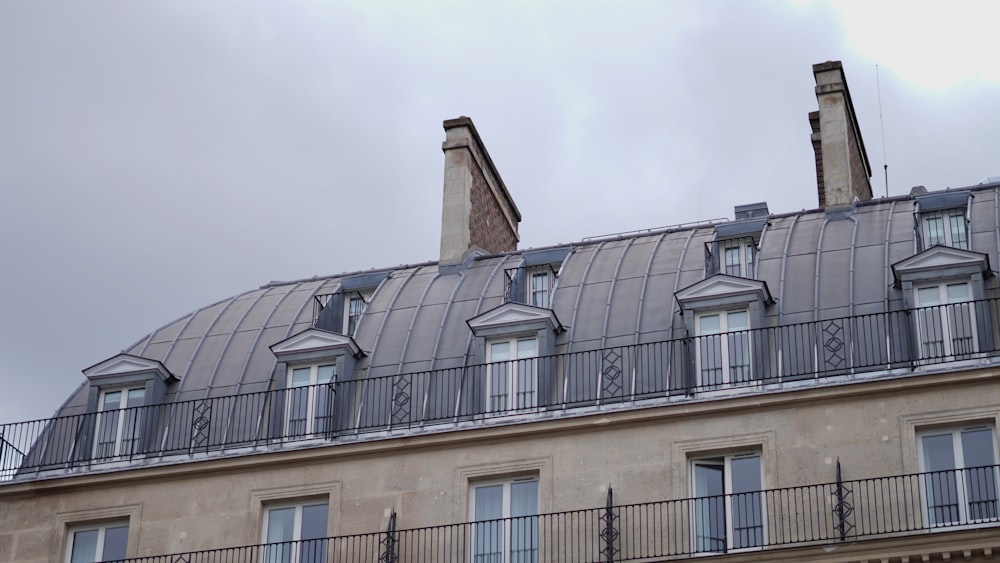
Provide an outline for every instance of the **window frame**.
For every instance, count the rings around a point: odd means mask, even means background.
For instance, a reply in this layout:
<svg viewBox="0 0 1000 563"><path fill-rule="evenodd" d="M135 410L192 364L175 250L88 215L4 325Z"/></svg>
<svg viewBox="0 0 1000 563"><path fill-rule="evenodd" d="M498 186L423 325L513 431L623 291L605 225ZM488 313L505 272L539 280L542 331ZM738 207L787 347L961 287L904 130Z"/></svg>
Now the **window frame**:
<svg viewBox="0 0 1000 563"><path fill-rule="evenodd" d="M304 560L322 562L327 560L330 532L330 498L314 498L294 501L276 502L263 505L261 525L261 541L262 547L261 561L269 562L274 561L288 561L292 563L302 563ZM269 541L271 510L284 510L290 508L294 509L293 515L292 540ZM326 522L323 528L323 535L318 538L302 538L302 532L304 515L306 507L326 506ZM303 550L311 547L313 541L321 543L321 552L307 558L303 556ZM275 554L276 548L282 544L298 547L287 554L282 549Z"/></svg>
<svg viewBox="0 0 1000 563"><path fill-rule="evenodd" d="M486 412L509 412L536 408L539 403L539 387L538 374L539 340L536 334L514 335L487 339L486 344ZM493 401L502 394L493 392L495 380L502 369L505 392L504 406L498 408ZM525 392L521 390L522 382L526 380L522 376L522 370L529 371L527 379L531 387L531 400L522 405L519 395ZM494 360L494 347L501 344L508 344L508 357L501 360ZM520 356L520 343L532 340L534 347L533 355Z"/></svg>
<svg viewBox="0 0 1000 563"><path fill-rule="evenodd" d="M552 267L546 263L546 265L529 267L526 270L526 289L525 304L536 307L550 309L551 307L552 290L555 282L555 274ZM535 279L544 279L544 288L536 289L535 284ZM541 303L537 303L535 297L542 296Z"/></svg>
<svg viewBox="0 0 1000 563"><path fill-rule="evenodd" d="M355 291L345 293L343 307L343 334L349 336L353 337L357 330L357 327L370 301L372 292ZM355 312L356 301L360 300L361 303Z"/></svg>
<svg viewBox="0 0 1000 563"><path fill-rule="evenodd" d="M982 522L995 521L1000 513L1000 499L997 494L1000 477L996 428L992 420L954 425L940 426L916 430L916 442L917 466L921 475L920 484L921 506L925 525L930 528L947 527L952 530L957 527L974 525ZM975 518L970 515L970 504L984 502L969 499L972 493L967 485L971 485L969 478L970 470L982 467L992 467L988 470L975 473L991 477L992 484L985 488L992 489L992 515L985 518ZM985 466L976 465L966 468L966 459L962 437L964 433L987 430L990 434L992 464ZM924 438L943 436L951 437L953 469L944 469L932 471L927 470L927 452ZM949 485L951 490L946 496L954 495L954 503L957 514L957 519L936 521L935 511L946 505L932 504L933 491L939 491L942 484Z"/></svg>
<svg viewBox="0 0 1000 563"><path fill-rule="evenodd" d="M739 237L737 238L728 238L717 241L719 250L718 263L719 272L726 275L751 279L755 279L755 262L758 249L756 240L752 237ZM736 250L736 261L730 265L729 256L729 250ZM735 266L738 271L734 273L729 272L730 266Z"/></svg>
<svg viewBox="0 0 1000 563"><path fill-rule="evenodd" d="M531 528L526 535L534 541L531 547L534 556L527 560L537 562L539 551L538 517L540 513L540 480L537 474L495 479L476 480L469 483L469 516L473 529L470 550L470 560L475 561L484 554L478 554L480 525L489 524L491 529L495 527L498 520L503 528L497 531L503 536L499 563L510 563L515 560L512 556L513 541L512 536L515 530L515 525L523 525L523 520L527 520ZM500 518L477 519L476 513L477 505L477 490L481 488L495 487L501 485L501 514ZM535 483L534 514L511 516L514 484ZM497 554L492 551L485 555L494 556ZM516 561L525 561L520 556Z"/></svg>
<svg viewBox="0 0 1000 563"><path fill-rule="evenodd" d="M749 308L744 307L699 311L695 316L695 388L706 390L721 389L752 384L754 380L754 365L751 321ZM717 341L717 356L721 361L719 383L706 383L705 378L705 368L703 364L708 343L712 341ZM744 363L738 366L733 365L733 344L738 339L742 340ZM703 320L709 317L719 317L719 331L706 333L702 327ZM745 328L730 330L729 323L729 316L740 313L745 316ZM733 367L742 367L745 371L745 378L734 380Z"/></svg>
<svg viewBox="0 0 1000 563"><path fill-rule="evenodd" d="M125 528L125 541L122 552L123 558L128 557L130 521L126 519L100 522L91 524L72 524L67 529L67 539L64 559L64 563L73 563L73 550L76 545L76 534L80 532L97 531L98 533L93 559L87 563L106 561L116 561L120 559L113 554L111 559L105 558L104 550L108 547L105 544L107 538L106 534L109 529Z"/></svg>
<svg viewBox="0 0 1000 563"><path fill-rule="evenodd" d="M930 359L966 357L976 354L980 350L973 285L968 278L954 278L935 282L914 284L912 289L914 298L917 347L918 356L922 359ZM948 292L948 288L961 285L965 287L966 299L951 301ZM928 305L921 302L922 290L937 289L937 303ZM964 332L969 336L958 336L956 312L965 311L967 320ZM956 342L960 339L970 339L969 351L956 350ZM934 322L935 331L941 340L932 342L927 339L931 326ZM940 347L939 353L932 353L927 349L930 343Z"/></svg>
<svg viewBox="0 0 1000 563"><path fill-rule="evenodd" d="M691 503L690 512L690 521L691 545L694 552L700 554L728 553L758 550L767 546L767 517L766 496L764 492L764 475L765 469L763 453L759 450L741 450L735 452L713 455L700 455L689 458L690 492ZM756 521L753 528L759 528L759 537L754 538L753 545L735 545L736 529L734 498L738 495L754 495L752 502L756 504ZM719 510L717 499L721 496L724 523L725 544L721 550L710 548L702 549L699 528L702 521L701 511L709 506L708 510ZM733 493L733 461L747 459L757 459L756 470L759 484L757 489ZM723 490L722 495L698 496L699 485L698 466L713 466L722 468L722 482ZM716 519L709 513L708 520Z"/></svg>
<svg viewBox="0 0 1000 563"><path fill-rule="evenodd" d="M967 207L952 207L919 212L924 248L929 248L937 245L941 245L963 250L970 250L968 212ZM932 221L940 220L940 239L931 240L932 233L938 229L931 229ZM955 239L955 225L960 225L962 239L957 245Z"/></svg>
<svg viewBox="0 0 1000 563"><path fill-rule="evenodd" d="M286 365L285 398L284 404L285 412L283 424L283 434L287 437L323 437L333 430L335 416L334 412L335 388L338 379L338 363L335 357L327 361L290 364ZM293 407L298 399L298 395L301 390L305 391L306 414L304 420L305 426L301 432L293 431L292 422L301 420L292 418L295 410ZM296 372L309 368L309 382L304 385L294 385L294 377ZM326 392L327 414L317 413L318 405L321 394ZM329 380L325 382L319 382L319 375L320 369L329 367L333 369ZM326 420L327 428L319 428L321 418Z"/></svg>
<svg viewBox="0 0 1000 563"><path fill-rule="evenodd" d="M128 385L100 388L98 396L92 453L92 458L98 460L110 460L133 456L140 452L143 425L142 422L144 409L147 405L147 389L144 385ZM114 441L110 443L102 440L106 424L112 420L115 424L115 434ZM121 393L118 407L114 409L106 409L105 404L108 394ZM142 391L142 397L139 404L130 406L130 395L136 391ZM113 444L113 451L108 455L102 451L102 445L107 444ZM131 437L124 436L126 426L131 426ZM126 441L130 442L129 451L125 451L125 445ZM124 406L120 400L124 398Z"/></svg>

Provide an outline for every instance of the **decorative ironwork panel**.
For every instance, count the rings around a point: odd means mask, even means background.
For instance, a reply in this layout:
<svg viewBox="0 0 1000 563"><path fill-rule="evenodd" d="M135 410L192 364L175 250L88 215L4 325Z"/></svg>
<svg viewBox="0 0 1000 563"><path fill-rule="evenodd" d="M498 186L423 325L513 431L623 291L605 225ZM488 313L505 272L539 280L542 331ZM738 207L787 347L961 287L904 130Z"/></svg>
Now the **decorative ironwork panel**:
<svg viewBox="0 0 1000 563"><path fill-rule="evenodd" d="M395 511L392 511L386 531L382 536L379 542L380 548L379 563L398 563L397 548L396 520L397 516Z"/></svg>
<svg viewBox="0 0 1000 563"><path fill-rule="evenodd" d="M191 448L194 449L202 447L207 447L210 433L212 409L212 401L208 400L202 400L194 407L193 412L191 435Z"/></svg>
<svg viewBox="0 0 1000 563"><path fill-rule="evenodd" d="M602 357L602 368L601 368L603 387L602 388L604 398L620 396L623 387L622 382L622 377L623 371L621 366L622 362L622 355L617 348L610 348L604 350Z"/></svg>
<svg viewBox="0 0 1000 563"><path fill-rule="evenodd" d="M835 371L847 369L846 351L847 351L843 319L835 319L822 322L821 333L823 341L822 346L825 352L824 357L823 371Z"/></svg>
<svg viewBox="0 0 1000 563"><path fill-rule="evenodd" d="M402 424L410 422L410 418L411 386L412 376L408 374L396 377L393 385L391 413L391 424Z"/></svg>
<svg viewBox="0 0 1000 563"><path fill-rule="evenodd" d="M600 536L602 543L602 550L603 560L607 563L613 563L620 550L618 546L618 541L621 533L618 530L619 516L614 506L613 494L613 490L609 485L605 509L601 517L602 525Z"/></svg>

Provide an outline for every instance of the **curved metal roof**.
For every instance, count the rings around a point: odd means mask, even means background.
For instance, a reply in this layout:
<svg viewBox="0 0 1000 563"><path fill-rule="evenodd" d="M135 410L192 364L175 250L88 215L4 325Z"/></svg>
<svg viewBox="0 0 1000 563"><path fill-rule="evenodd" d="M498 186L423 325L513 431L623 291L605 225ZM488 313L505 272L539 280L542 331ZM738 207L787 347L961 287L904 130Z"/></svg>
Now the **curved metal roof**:
<svg viewBox="0 0 1000 563"><path fill-rule="evenodd" d="M791 323L888 310L893 299L890 265L915 254L914 198L903 197L860 203L850 212L807 211L769 217L760 240L755 277L766 282L777 302L766 311L775 323ZM674 293L707 277L705 245L717 237L714 225L570 245L553 289L552 307L569 329L557 341L557 353L664 340L684 334ZM214 303L156 329L124 351L159 362L181 379L168 390L167 401L176 401L264 390L270 387L276 360L268 347L312 325L314 296L335 293L341 285L337 277L269 285ZM469 361L472 335L465 321L504 303L505 270L522 264L521 252L476 258L465 267L444 273L435 263L392 269L372 296L354 337L367 354L354 377L372 377L459 366ZM972 190L969 239L971 250L995 256L1000 246L1000 187ZM76 414L86 407L86 386L82 386L63 408L61 414Z"/></svg>

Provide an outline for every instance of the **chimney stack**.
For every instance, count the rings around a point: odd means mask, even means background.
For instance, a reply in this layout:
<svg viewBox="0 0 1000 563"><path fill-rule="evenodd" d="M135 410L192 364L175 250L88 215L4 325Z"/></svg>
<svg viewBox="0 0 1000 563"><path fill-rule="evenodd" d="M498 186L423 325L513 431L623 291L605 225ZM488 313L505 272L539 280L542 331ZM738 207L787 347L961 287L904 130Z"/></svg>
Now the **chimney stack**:
<svg viewBox="0 0 1000 563"><path fill-rule="evenodd" d="M869 201L872 197L870 180L871 170L841 62L836 60L812 65L816 85L815 89L819 110L809 114L816 165L819 206L824 209L851 205L855 199Z"/></svg>
<svg viewBox="0 0 1000 563"><path fill-rule="evenodd" d="M494 253L516 250L519 239L518 230L521 215L504 184L471 119L465 116L443 122L446 135L442 148L445 156L440 265L451 265L461 263L473 249Z"/></svg>

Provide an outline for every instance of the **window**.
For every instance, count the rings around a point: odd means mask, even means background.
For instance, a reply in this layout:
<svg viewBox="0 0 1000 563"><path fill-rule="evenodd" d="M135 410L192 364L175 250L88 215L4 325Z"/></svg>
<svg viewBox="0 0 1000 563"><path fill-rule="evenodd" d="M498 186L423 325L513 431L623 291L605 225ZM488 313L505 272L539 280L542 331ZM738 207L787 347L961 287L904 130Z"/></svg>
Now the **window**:
<svg viewBox="0 0 1000 563"><path fill-rule="evenodd" d="M489 412L529 408L537 405L537 368L538 342L536 337L524 337L492 341L488 342L487 395L487 408Z"/></svg>
<svg viewBox="0 0 1000 563"><path fill-rule="evenodd" d="M550 288L552 279L551 269L547 266L543 268L529 270L529 283L527 304L537 307L544 308L550 308Z"/></svg>
<svg viewBox="0 0 1000 563"><path fill-rule="evenodd" d="M70 529L66 559L67 563L93 563L97 562L122 560L126 558L128 535L128 522L117 522L112 524L95 525Z"/></svg>
<svg viewBox="0 0 1000 563"><path fill-rule="evenodd" d="M350 295L346 301L345 308L346 308L344 318L345 325L344 330L345 335L353 336L356 330L359 321L367 305L368 300L364 294L358 292Z"/></svg>
<svg viewBox="0 0 1000 563"><path fill-rule="evenodd" d="M287 415L286 436L301 436L320 435L333 429L333 402L334 392L333 385L336 380L336 364L322 364L289 368L288 376L286 409Z"/></svg>
<svg viewBox="0 0 1000 563"><path fill-rule="evenodd" d="M720 251L720 271L728 275L737 277L754 278L753 268L756 249L756 245L753 238L745 237L741 238L724 240L719 242Z"/></svg>
<svg viewBox="0 0 1000 563"><path fill-rule="evenodd" d="M97 460L131 455L139 451L139 444L141 420L140 415L145 398L145 387L103 390L100 395L94 455Z"/></svg>
<svg viewBox="0 0 1000 563"><path fill-rule="evenodd" d="M936 358L967 355L978 351L976 331L975 311L971 302L971 290L969 282L949 282L915 288L917 311L917 332L920 345L920 354L922 358Z"/></svg>
<svg viewBox="0 0 1000 563"><path fill-rule="evenodd" d="M762 489L761 460L759 453L747 453L692 460L693 490L694 545L696 552L708 552L721 553L730 550L764 546L764 511Z"/></svg>
<svg viewBox="0 0 1000 563"><path fill-rule="evenodd" d="M967 233L966 214L965 208L954 208L937 211L923 212L919 215L923 223L923 232L925 247L929 248L935 245L943 245L965 250L969 249Z"/></svg>
<svg viewBox="0 0 1000 563"><path fill-rule="evenodd" d="M934 430L922 433L919 438L921 468L924 473L923 492L927 522L931 526L958 525L998 519L998 508L996 450L994 434L992 426L982 425L961 428Z"/></svg>
<svg viewBox="0 0 1000 563"><path fill-rule="evenodd" d="M749 326L749 316L747 310L738 310L704 314L697 316L697 334L696 343L698 386L705 388L721 387L727 385L745 383L751 381L751 360Z"/></svg>
<svg viewBox="0 0 1000 563"><path fill-rule="evenodd" d="M266 508L264 518L264 555L263 560L269 563L318 563L327 561L328 500L298 504L273 506Z"/></svg>
<svg viewBox="0 0 1000 563"><path fill-rule="evenodd" d="M478 484L473 486L470 511L474 521L473 562L478 563L536 563L538 559L538 477L527 477L507 481Z"/></svg>

